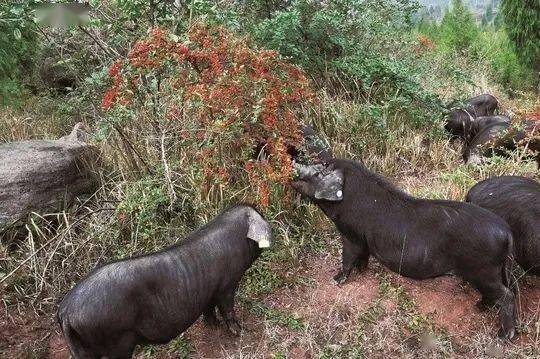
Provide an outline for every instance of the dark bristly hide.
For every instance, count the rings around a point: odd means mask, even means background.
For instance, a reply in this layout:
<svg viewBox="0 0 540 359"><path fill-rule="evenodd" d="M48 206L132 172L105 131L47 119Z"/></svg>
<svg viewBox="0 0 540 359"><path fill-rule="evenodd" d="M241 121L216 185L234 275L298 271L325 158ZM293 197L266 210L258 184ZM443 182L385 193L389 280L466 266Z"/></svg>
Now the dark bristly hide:
<svg viewBox="0 0 540 359"><path fill-rule="evenodd" d="M310 125L301 125L301 130L304 141L303 146L287 145L287 152L294 161L303 163L316 162L329 162L333 157L333 153L328 145L315 131ZM254 159L261 159L266 157L266 153L265 148L266 144L265 140L257 143L254 149Z"/></svg>
<svg viewBox="0 0 540 359"><path fill-rule="evenodd" d="M478 183L470 189L466 197L466 201L487 209L502 217L510 226L513 234L514 242L514 255L518 263L526 273L540 276L540 183L528 178L517 176L503 176L490 178Z"/></svg>
<svg viewBox="0 0 540 359"><path fill-rule="evenodd" d="M256 210L246 205L237 205L226 210L212 221L177 244L155 253L109 263L96 269L76 284L59 305L58 320L74 358L130 358L136 345L166 343L182 333L203 314L208 323L217 323L215 310L217 306L230 332L237 336L241 330L234 313L234 297L240 280L244 273L259 256L260 248L270 245L271 233L270 226Z"/></svg>
<svg viewBox="0 0 540 359"><path fill-rule="evenodd" d="M464 108L449 108L450 111L446 118L445 129L451 134L456 137L465 139L469 136L468 132L476 118L483 116L493 116L498 108L498 102L495 97L489 94L484 94L468 99Z"/></svg>
<svg viewBox="0 0 540 359"><path fill-rule="evenodd" d="M493 95L487 94L482 94L469 99L467 102L473 112L474 117L486 116L490 116L495 114L498 109L498 101Z"/></svg>
<svg viewBox="0 0 540 359"><path fill-rule="evenodd" d="M470 128L466 131L465 138L465 143L470 143L475 136L479 133L485 128L497 124L510 124L512 120L508 117L503 115L493 115L491 116L482 116L478 117L471 123Z"/></svg>
<svg viewBox="0 0 540 359"><path fill-rule="evenodd" d="M478 165L482 163L482 158L488 155L494 143L498 138L502 138L510 126L510 123L494 123L485 127L474 136L469 143L465 145L462 156L465 163L469 163Z"/></svg>
<svg viewBox="0 0 540 359"><path fill-rule="evenodd" d="M471 204L452 201L417 199L398 189L385 178L370 171L360 162L336 159L325 165L296 165L299 175L292 183L294 189L313 200L334 223L343 236L342 270L333 278L339 283L343 283L353 268L365 269L370 255L393 271L410 278L423 279L453 273L468 281L482 293L482 304L495 304L500 308L501 326L498 336L509 339L515 335L515 306L514 295L509 287L509 273L512 261L512 234L508 225L498 216L484 209Z"/></svg>
<svg viewBox="0 0 540 359"><path fill-rule="evenodd" d="M538 134L540 130L540 124L534 120L530 119L526 119L512 124L506 122L495 121L490 123L479 131L470 142L465 147L463 154L464 163L480 164L483 157L487 157L493 154L500 155L507 155L508 152L514 151L519 148L526 148L531 157L535 158L540 168L540 138Z"/></svg>

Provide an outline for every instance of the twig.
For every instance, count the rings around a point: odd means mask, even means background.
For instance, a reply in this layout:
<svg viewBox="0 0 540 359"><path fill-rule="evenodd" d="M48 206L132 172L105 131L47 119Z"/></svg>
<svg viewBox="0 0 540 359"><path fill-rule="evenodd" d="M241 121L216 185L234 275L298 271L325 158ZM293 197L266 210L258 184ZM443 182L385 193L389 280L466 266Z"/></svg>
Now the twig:
<svg viewBox="0 0 540 359"><path fill-rule="evenodd" d="M165 178L167 182L167 184L170 200L170 207L168 207L172 210L173 205L177 199L176 196L172 182L169 167L166 159L165 146L165 131L162 131L161 141L161 153L162 161L164 165Z"/></svg>
<svg viewBox="0 0 540 359"><path fill-rule="evenodd" d="M57 243L54 249L50 255L43 269L41 279L38 290L38 295L40 294L43 289L43 287L45 283L45 278L47 271L48 268L62 241L57 241ZM69 223L65 212L63 212L63 217L65 224L66 222L67 227L69 227Z"/></svg>
<svg viewBox="0 0 540 359"><path fill-rule="evenodd" d="M144 165L149 174L152 175L153 173L148 165L141 155L138 152L128 139L126 135L124 133L119 126L115 125L114 126L114 127L128 146L137 156Z"/></svg>
<svg viewBox="0 0 540 359"><path fill-rule="evenodd" d="M75 224L77 224L92 214L104 211L111 210L115 210L111 208L102 208L95 211L90 212L84 215L80 218L75 221L68 227L67 227L65 231L57 235L50 239L46 242L18 265L18 266L0 280L0 284L4 282L9 278L15 273L29 261L33 259L35 256L56 239L67 234Z"/></svg>
<svg viewBox="0 0 540 359"><path fill-rule="evenodd" d="M78 28L84 33L92 39L104 52L110 55L112 54L118 56L116 57L120 57L120 54L115 50L111 48L106 48L103 43L90 32L83 27L84 26L79 25Z"/></svg>

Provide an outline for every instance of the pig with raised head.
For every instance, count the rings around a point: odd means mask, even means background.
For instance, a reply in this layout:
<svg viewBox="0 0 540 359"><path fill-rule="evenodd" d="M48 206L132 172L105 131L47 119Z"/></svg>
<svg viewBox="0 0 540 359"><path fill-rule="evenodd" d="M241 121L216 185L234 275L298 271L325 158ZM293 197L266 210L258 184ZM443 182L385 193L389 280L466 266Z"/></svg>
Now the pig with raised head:
<svg viewBox="0 0 540 359"><path fill-rule="evenodd" d="M526 273L540 276L540 183L532 179L518 176L502 176L487 179L478 183L469 190L466 197L466 201L487 209L498 215L507 222L512 230L514 241L514 256L516 260Z"/></svg>
<svg viewBox="0 0 540 359"><path fill-rule="evenodd" d="M262 248L270 246L271 234L270 224L250 205L236 205L224 211L213 220L174 245L157 252L109 263L94 270L67 293L59 306L57 317L72 354L76 358L130 358L136 345L166 343L182 333L202 315L208 323L217 323L215 308L217 307L229 331L236 336L241 330L235 316L234 305L235 294L240 280L246 271L258 257Z"/></svg>
<svg viewBox="0 0 540 359"><path fill-rule="evenodd" d="M348 160L336 159L325 165L296 165L298 176L291 184L297 191L311 199L334 223L341 233L343 245L341 271L333 278L339 283L345 282L353 268L366 269L370 255L394 272L415 279L424 279L454 273L471 283L483 295L482 304L496 304L500 309L500 325L499 336L508 339L515 335L515 300L510 285L511 254L513 242L511 230L506 222L492 212L471 204L453 201L419 199L403 192L383 177L370 171L361 163Z"/></svg>
<svg viewBox="0 0 540 359"><path fill-rule="evenodd" d="M334 157L328 144L320 135L316 133L313 127L309 125L301 124L300 129L303 140L301 145L287 144L287 152L291 159L297 162L325 162L330 160ZM254 148L254 159L259 159L267 157L265 146L266 148L266 141L259 141Z"/></svg>
<svg viewBox="0 0 540 359"><path fill-rule="evenodd" d="M333 158L333 154L327 142L322 139L315 131L310 125L303 125L301 128L303 136L305 140L305 150L299 150L294 148L290 148L289 152L294 160L298 161L298 157L301 155L309 157L316 162L328 162Z"/></svg>

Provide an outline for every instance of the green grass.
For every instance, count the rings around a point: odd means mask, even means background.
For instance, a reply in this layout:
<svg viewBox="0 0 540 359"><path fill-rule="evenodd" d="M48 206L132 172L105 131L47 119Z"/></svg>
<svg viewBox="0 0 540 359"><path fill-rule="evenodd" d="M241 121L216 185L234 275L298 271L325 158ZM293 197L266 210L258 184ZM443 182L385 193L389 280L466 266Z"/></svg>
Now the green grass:
<svg viewBox="0 0 540 359"><path fill-rule="evenodd" d="M303 331L307 329L308 323L301 317L296 314L280 309L273 308L261 302L253 301L249 301L248 304L250 313L263 318L267 321L273 324L286 327L292 330L299 331Z"/></svg>

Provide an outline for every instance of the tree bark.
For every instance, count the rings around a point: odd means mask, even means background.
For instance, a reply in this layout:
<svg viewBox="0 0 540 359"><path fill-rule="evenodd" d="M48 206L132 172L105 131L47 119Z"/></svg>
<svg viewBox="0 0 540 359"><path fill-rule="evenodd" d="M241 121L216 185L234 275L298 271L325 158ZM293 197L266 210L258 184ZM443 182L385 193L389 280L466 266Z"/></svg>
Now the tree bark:
<svg viewBox="0 0 540 359"><path fill-rule="evenodd" d="M30 213L45 214L59 212L71 206L77 197L84 194L91 194L96 189L97 183L93 169L97 159L97 151L95 147L87 143L87 136L82 124L77 124L70 135L62 137L58 140L35 140L14 142L0 145L0 234L9 228L25 221Z"/></svg>

